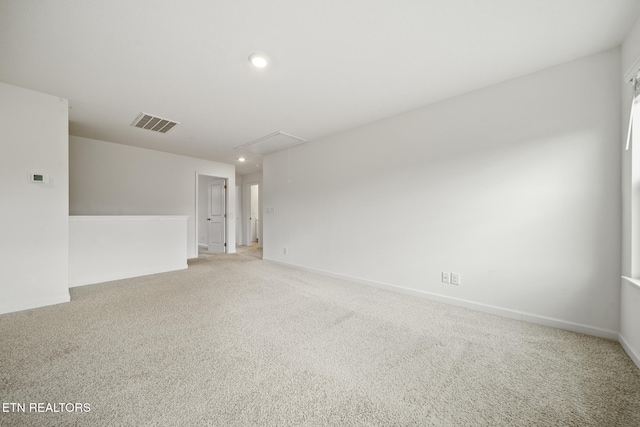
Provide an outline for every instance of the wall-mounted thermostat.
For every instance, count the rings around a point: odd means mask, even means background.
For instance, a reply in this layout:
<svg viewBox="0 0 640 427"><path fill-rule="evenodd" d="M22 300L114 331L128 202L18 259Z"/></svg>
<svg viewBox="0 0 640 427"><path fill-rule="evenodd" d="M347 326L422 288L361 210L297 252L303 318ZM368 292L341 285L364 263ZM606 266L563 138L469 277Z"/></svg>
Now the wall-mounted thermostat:
<svg viewBox="0 0 640 427"><path fill-rule="evenodd" d="M30 176L30 182L35 183L49 183L49 178L47 174L39 173L31 173Z"/></svg>

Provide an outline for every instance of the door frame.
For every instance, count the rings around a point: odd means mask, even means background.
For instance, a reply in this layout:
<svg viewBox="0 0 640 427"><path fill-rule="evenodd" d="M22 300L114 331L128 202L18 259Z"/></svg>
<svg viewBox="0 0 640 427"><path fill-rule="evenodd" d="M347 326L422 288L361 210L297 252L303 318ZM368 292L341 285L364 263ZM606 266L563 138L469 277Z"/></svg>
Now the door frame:
<svg viewBox="0 0 640 427"><path fill-rule="evenodd" d="M227 220L227 210L226 206L227 196L227 182L223 179L212 179L207 181L207 207L208 215L207 220L208 234L208 242L207 251L210 253L227 253L227 241L228 241L226 224ZM221 225L221 232L222 242L217 242L213 245L212 225L215 223ZM214 203L214 187L216 190L216 203L218 210L215 215L212 211ZM224 210L219 210L220 206Z"/></svg>
<svg viewBox="0 0 640 427"><path fill-rule="evenodd" d="M243 237L243 221L242 196L243 192L242 185L236 182L235 190L236 204L235 216L236 230L236 245L242 245Z"/></svg>
<svg viewBox="0 0 640 427"><path fill-rule="evenodd" d="M198 255L199 251L199 231L200 213L199 211L200 203L208 203L208 195L207 197L207 201L200 201L199 186L199 180L200 176L208 177L223 180L226 188L225 195L225 223L224 227L225 237L225 244L224 253L234 253L236 249L231 250L229 243L229 206L229 179L225 177L205 173L197 172L195 174L195 214L196 214L194 223L195 243L195 254Z"/></svg>
<svg viewBox="0 0 640 427"><path fill-rule="evenodd" d="M263 211L262 181L251 181L249 182L243 183L243 193L242 197L243 201L243 216L242 214L243 229L242 244L247 245L251 244L251 225L250 221L251 211L250 213L251 205L251 185L258 185L258 203L259 217L261 221L263 220L262 209ZM260 227L261 234L258 238L258 246L262 248L264 243L263 240L263 234L264 226Z"/></svg>

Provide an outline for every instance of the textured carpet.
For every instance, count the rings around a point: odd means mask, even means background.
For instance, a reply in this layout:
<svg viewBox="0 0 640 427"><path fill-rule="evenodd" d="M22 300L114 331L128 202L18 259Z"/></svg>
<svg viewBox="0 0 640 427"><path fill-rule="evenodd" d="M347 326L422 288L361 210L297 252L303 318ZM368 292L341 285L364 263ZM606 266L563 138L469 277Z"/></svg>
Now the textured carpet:
<svg viewBox="0 0 640 427"><path fill-rule="evenodd" d="M616 342L486 314L264 263L256 249L246 248L236 255L202 255L186 270L71 289L70 303L0 316L0 398L3 403L25 403L25 412L0 412L0 425L47 425L264 426L332 425L419 426L640 426L640 372ZM80 403L82 411L67 411L53 403ZM28 411L33 403L42 403L43 412Z"/></svg>

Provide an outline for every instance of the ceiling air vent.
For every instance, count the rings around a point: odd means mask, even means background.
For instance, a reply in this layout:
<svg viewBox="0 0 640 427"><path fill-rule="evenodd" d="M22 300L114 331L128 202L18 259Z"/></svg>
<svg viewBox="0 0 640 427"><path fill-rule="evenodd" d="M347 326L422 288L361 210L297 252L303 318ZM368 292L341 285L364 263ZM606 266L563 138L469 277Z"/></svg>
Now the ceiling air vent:
<svg viewBox="0 0 640 427"><path fill-rule="evenodd" d="M180 123L162 118L142 112L137 117L132 124L132 126L162 133L166 133L176 125Z"/></svg>

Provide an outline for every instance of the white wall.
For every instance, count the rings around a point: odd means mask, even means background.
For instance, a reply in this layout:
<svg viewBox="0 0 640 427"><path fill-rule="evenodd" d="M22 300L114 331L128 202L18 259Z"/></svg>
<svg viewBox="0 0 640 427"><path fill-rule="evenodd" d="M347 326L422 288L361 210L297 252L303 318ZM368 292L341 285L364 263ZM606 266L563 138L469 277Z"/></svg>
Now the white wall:
<svg viewBox="0 0 640 427"><path fill-rule="evenodd" d="M70 176L70 214L75 215L188 215L188 258L197 258L196 217L196 179L197 173L228 179L227 210L230 217L235 216L235 165L221 163L84 138L71 136L69 140ZM235 222L227 221L227 248L230 253L235 252Z"/></svg>
<svg viewBox="0 0 640 427"><path fill-rule="evenodd" d="M636 278L640 278L640 257L638 241L640 224L638 222L640 218L640 194L632 199L632 189L637 192L640 185L637 178L640 173L640 149L636 146L636 150L622 151L622 204L623 208L622 225L622 275ZM621 294L620 307L621 311L620 326L620 341L634 361L640 368L640 288L628 280L621 280ZM631 84L624 78L624 74L635 71L634 67L638 67L640 58L640 20L638 20L624 41L621 48L621 69L622 117L623 141L626 137L630 110L630 102L633 91ZM632 172L632 159L637 167Z"/></svg>
<svg viewBox="0 0 640 427"><path fill-rule="evenodd" d="M378 285L400 287L409 292L516 317L609 337L617 337L619 322L620 233L620 55L617 49L594 55L290 149L290 172L285 151L265 156L263 197L265 209L264 222L264 258ZM461 286L442 284L439 277L443 271L461 273Z"/></svg>
<svg viewBox="0 0 640 427"><path fill-rule="evenodd" d="M68 279L68 100L0 83L0 137L2 148L0 159L0 198L2 205L2 219L0 225L0 313L4 313L69 301ZM49 184L33 184L28 181L29 173L46 173L49 177Z"/></svg>

